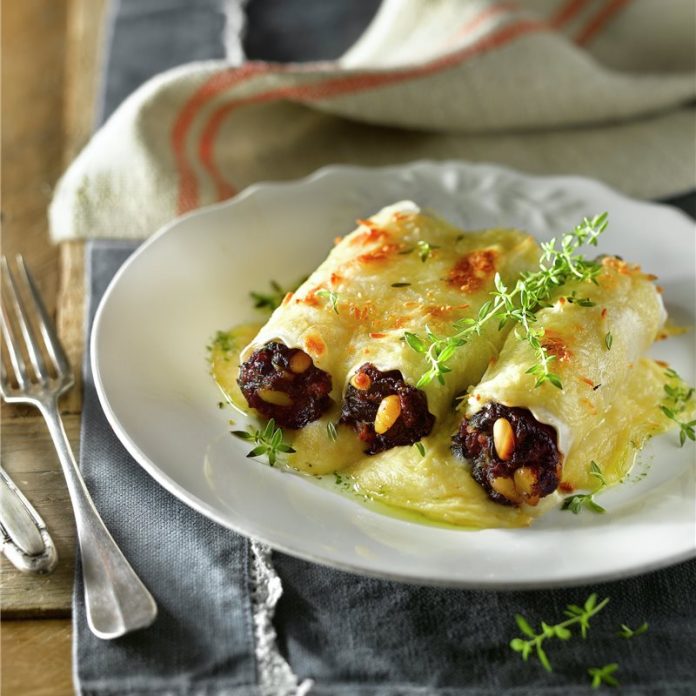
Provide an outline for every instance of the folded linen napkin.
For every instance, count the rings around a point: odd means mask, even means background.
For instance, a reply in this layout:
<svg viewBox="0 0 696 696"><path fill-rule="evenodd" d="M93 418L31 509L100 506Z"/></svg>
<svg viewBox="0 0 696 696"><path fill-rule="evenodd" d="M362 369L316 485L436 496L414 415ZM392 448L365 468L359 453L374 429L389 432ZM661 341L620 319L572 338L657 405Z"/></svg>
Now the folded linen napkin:
<svg viewBox="0 0 696 696"><path fill-rule="evenodd" d="M286 65L254 62L237 67L229 61L194 62L156 76L127 99L72 164L58 186L50 211L51 234L55 240L94 236L145 237L176 215L230 196L254 181L300 177L327 163L387 164L428 157L495 161L535 173L570 173L594 176L633 195L655 197L684 192L694 186L693 116L696 87L693 42L695 6L691 0L527 0L523 2L484 0L385 0L365 35L338 61Z"/></svg>
<svg viewBox="0 0 696 696"><path fill-rule="evenodd" d="M573 696L594 693L586 669L617 662L621 693L637 696L691 696L696 688L693 654L696 641L696 608L692 595L696 582L696 560L627 580L571 589L517 592L465 591L407 585L343 573L271 551L210 521L174 498L132 459L114 435L100 407L87 357L85 368L81 468L94 499L108 527L158 602L160 613L154 626L114 641L100 641L87 628L79 570L74 602L75 685L82 696L453 696ZM611 602L592 621L588 640L551 641L545 646L555 672L547 673L534 658L526 664L507 644L520 633L513 616L520 612L535 626L560 621L566 604L583 602L592 591ZM90 319L109 281L136 245L132 242L95 240L87 248ZM635 629L647 620L649 631L630 640L616 636L622 622Z"/></svg>

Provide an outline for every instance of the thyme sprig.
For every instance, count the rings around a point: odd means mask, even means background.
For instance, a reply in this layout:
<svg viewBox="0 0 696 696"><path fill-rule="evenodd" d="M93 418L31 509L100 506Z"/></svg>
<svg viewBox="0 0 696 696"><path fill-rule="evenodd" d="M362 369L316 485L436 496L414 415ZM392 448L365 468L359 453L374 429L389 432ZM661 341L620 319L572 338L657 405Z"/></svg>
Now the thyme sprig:
<svg viewBox="0 0 696 696"><path fill-rule="evenodd" d="M339 295L337 292L327 289L323 288L316 291L316 295L325 299L330 304L333 311L337 314L339 314L338 307Z"/></svg>
<svg viewBox="0 0 696 696"><path fill-rule="evenodd" d="M253 428L251 425L247 431L231 431L232 435L249 442L253 442L256 446L246 455L249 458L266 455L268 459L269 465L274 466L280 455L290 453L295 453L295 450L283 440L283 432L280 427L276 427L274 419L270 419L263 429Z"/></svg>
<svg viewBox="0 0 696 696"><path fill-rule="evenodd" d="M543 646L545 640L555 638L562 640L568 640L572 637L571 626L579 626L582 639L586 638L587 632L590 626L589 620L603 609L610 600L606 598L597 604L597 596L594 592L588 598L582 607L572 604L567 606L564 614L568 619L552 626L542 621L540 632L536 633L524 617L519 614L514 615L517 625L520 630L528 639L517 637L510 642L510 647L513 651L521 653L523 660L527 661L531 655L535 655L545 669L549 672L553 671L551 664Z"/></svg>
<svg viewBox="0 0 696 696"><path fill-rule="evenodd" d="M281 303L287 291L274 279L269 282L272 291L266 293L255 291L249 292L250 296L254 302L254 308L271 311L275 310Z"/></svg>
<svg viewBox="0 0 696 696"><path fill-rule="evenodd" d="M621 624L621 630L617 632L617 636L628 639L644 634L648 631L649 625L646 621L642 625L635 629L631 629L630 627L625 624Z"/></svg>
<svg viewBox="0 0 696 696"><path fill-rule="evenodd" d="M592 680L591 683L591 688L596 689L605 684L612 687L616 687L619 686L619 681L613 676L620 666L616 663L611 663L600 667L590 667L587 671Z"/></svg>
<svg viewBox="0 0 696 696"><path fill-rule="evenodd" d="M281 286L277 281L273 280L268 281L272 291L264 293L265 292L251 291L249 294L254 303L254 308L271 312L280 306L285 296L289 292L294 292L307 279L307 275L299 280L290 287L286 289Z"/></svg>
<svg viewBox="0 0 696 696"><path fill-rule="evenodd" d="M664 385L664 389L666 396L664 402L659 407L663 414L678 425L680 429L679 435L680 445L682 448L688 439L696 442L696 419L692 420L681 420L680 415L686 411L696 391L694 387L689 387L685 384L676 371L670 368L665 371L665 376L669 378L673 383Z"/></svg>
<svg viewBox="0 0 696 696"><path fill-rule="evenodd" d="M467 343L475 335L480 335L484 327L493 320L497 320L499 330L511 322L517 324L517 333L521 340L526 340L534 351L536 362L526 371L536 377L536 387L548 382L562 390L560 378L550 370L554 358L542 343L544 329L533 325L537 322L536 313L545 303L556 289L570 280L594 281L600 270L599 264L584 258L577 250L586 245L596 246L600 234L606 229L608 216L605 212L590 219L586 218L571 232L562 236L559 243L555 238L541 245L542 254L537 271L522 273L513 288L506 287L498 273L495 277L495 291L491 293L492 298L484 303L475 318L463 318L454 323L455 334L448 336L436 336L427 326L424 337L409 332L405 332L405 340L412 349L424 355L429 367L417 382L417 387L425 386L435 379L444 385L446 373L451 371L447 364L459 348ZM586 302L577 302L581 306L592 306Z"/></svg>
<svg viewBox="0 0 696 696"><path fill-rule="evenodd" d="M592 493L580 494L576 494L565 498L562 505L562 510L569 510L575 514L579 514L584 507L596 513L603 513L607 511L595 501L594 496L609 486L601 469L593 459L590 466L590 475L597 479L601 485Z"/></svg>

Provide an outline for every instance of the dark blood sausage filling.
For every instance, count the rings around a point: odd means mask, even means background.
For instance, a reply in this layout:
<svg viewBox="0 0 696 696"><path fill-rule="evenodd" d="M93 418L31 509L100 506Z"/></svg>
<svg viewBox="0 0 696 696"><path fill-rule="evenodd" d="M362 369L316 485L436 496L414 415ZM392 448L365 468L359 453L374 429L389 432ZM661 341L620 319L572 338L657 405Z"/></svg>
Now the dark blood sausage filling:
<svg viewBox="0 0 696 696"><path fill-rule="evenodd" d="M411 445L430 433L434 424L435 418L428 410L426 395L423 392L407 384L398 370L383 372L370 363L365 363L357 371L351 379L345 394L339 422L353 426L361 440L367 444L366 454L375 454L397 446ZM390 425L382 434L375 431L375 423L380 407L385 397L396 396L399 400L391 399L389 403L390 408L384 408L380 418L381 426Z"/></svg>
<svg viewBox="0 0 696 696"><path fill-rule="evenodd" d="M237 382L250 407L254 408L267 418L273 418L279 426L296 429L301 428L320 417L331 405L330 393L332 386L330 375L316 367L309 356L300 349L291 349L278 342L270 342L253 353L241 366Z"/></svg>
<svg viewBox="0 0 696 696"><path fill-rule="evenodd" d="M519 505L522 501L535 506L540 499L556 490L560 481L562 456L558 451L556 430L550 426L539 423L527 409L504 406L498 403L490 403L470 418L463 420L458 433L453 436L452 452L457 456L472 461L472 476L486 491L493 501L508 505ZM507 423L495 425L499 419L504 419Z"/></svg>

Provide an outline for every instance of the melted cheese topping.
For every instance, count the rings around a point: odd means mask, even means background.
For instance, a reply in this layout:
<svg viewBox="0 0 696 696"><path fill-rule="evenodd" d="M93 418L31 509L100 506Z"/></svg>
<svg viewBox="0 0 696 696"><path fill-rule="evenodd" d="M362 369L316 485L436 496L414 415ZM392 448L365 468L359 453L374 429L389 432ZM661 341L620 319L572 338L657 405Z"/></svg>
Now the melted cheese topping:
<svg viewBox="0 0 696 696"><path fill-rule="evenodd" d="M615 259L606 260L598 284L566 285L552 307L537 313L545 332L544 345L555 358L553 369L563 379L563 393L548 383L537 389L527 370L535 360L528 344L492 325L455 353L445 386L434 382L424 388L430 410L437 418L432 434L421 441L425 455L416 447L399 447L368 457L351 427L338 426L335 441L327 434L327 425L338 421L342 393L354 370L370 360L381 370L399 369L408 383L415 384L427 367L424 358L402 341L405 330L422 334L426 324L435 334L451 334L454 320L475 316L493 288L493 276L497 271L510 286L521 272L536 267L540 250L530 236L511 229L466 233L405 203L385 209L336 244L328 258L294 294L289 294L258 333L253 325L239 327L213 344L211 355L212 374L231 402L249 411L236 383L239 363L272 339L308 352L318 367L332 374L334 408L301 430L284 433L297 452L287 457L289 467L316 477L341 471L342 483L370 499L438 522L470 528L523 527L557 501L551 495L537 507L509 507L494 503L471 477L468 466L452 457L449 444L463 414L453 408L454 397L470 390L461 407L472 413L489 401L530 408L537 419L557 427L564 456L563 490L597 486L588 471L591 460L599 463L609 483L619 481L629 469L635 453L647 439L671 426L658 407L663 396L664 367L641 357L664 323L664 308L650 277ZM583 307L566 299L573 291L596 302L595 307ZM612 333L611 351L606 348L606 332Z"/></svg>
<svg viewBox="0 0 696 696"><path fill-rule="evenodd" d="M332 398L338 405L351 375L365 362L373 362L380 371L399 370L407 383L415 384L427 368L425 358L402 340L406 331L422 334L426 325L436 334L450 334L453 321L475 316L494 288L494 273L499 273L505 282L511 282L523 271L535 267L541 250L530 235L514 230L502 229L465 233L444 221L419 211L412 203L401 203L384 209L337 243L324 263L293 294L289 294L241 356L243 360L268 342L276 339L291 348L301 348L311 356L316 366L332 375ZM449 413L452 400L480 378L490 358L497 353L506 335L491 325L451 358L452 371L445 385L434 382L424 388L430 412L440 420Z"/></svg>
<svg viewBox="0 0 696 696"><path fill-rule="evenodd" d="M563 479L566 488L582 488L594 483L588 474L593 458L611 481L618 481L625 473L630 440L641 441L654 431L662 420L658 405L664 396L664 371L642 357L663 326L666 316L661 297L651 279L638 269L613 258L605 258L597 282L568 282L560 290L552 306L537 312L537 326L544 329L543 344L554 358L550 369L559 376L563 386L562 392L548 382L539 387L535 386L535 377L526 370L537 361L529 343L509 335L495 364L490 366L468 400L467 414L472 415L490 401L529 409L538 421L552 425L559 435L559 449L564 454ZM595 306L585 306L569 297L592 301Z"/></svg>

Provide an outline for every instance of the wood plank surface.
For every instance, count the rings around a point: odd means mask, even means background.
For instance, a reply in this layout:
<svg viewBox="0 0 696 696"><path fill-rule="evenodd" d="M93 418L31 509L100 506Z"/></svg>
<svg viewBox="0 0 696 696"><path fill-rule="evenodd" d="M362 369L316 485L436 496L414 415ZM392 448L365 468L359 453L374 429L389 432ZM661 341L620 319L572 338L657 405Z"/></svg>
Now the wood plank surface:
<svg viewBox="0 0 696 696"><path fill-rule="evenodd" d="M41 576L19 573L3 555L0 565L0 584L2 588L2 604L3 618L48 616L69 616L70 612L75 556L75 527L66 486L54 448L42 417L37 414L32 418L27 417L10 419L3 426L3 465L13 480L24 493L43 518L57 548L59 563L52 574ZM64 416L66 430L77 456L79 442L79 415Z"/></svg>
<svg viewBox="0 0 696 696"><path fill-rule="evenodd" d="M103 18L109 0L10 0L2 3L0 96L2 105L1 179L0 186L3 253L10 257L21 252L30 265L77 375L81 372L83 350L84 270L82 243L69 243L56 248L48 238L47 207L58 177L88 139L93 128L103 42ZM71 655L71 621L36 617L69 617L75 557L74 524L66 488L42 418L31 407L3 405L2 412L2 463L45 520L57 546L60 559L56 570L49 576L22 575L3 558L0 562L0 602L2 606L0 690L3 694L60 696L73 693ZM75 449L78 443L81 402L81 384L60 402L66 418L66 429ZM14 617L33 617L38 620L10 620Z"/></svg>
<svg viewBox="0 0 696 696"><path fill-rule="evenodd" d="M70 620L48 620L12 621L3 620L0 632L0 645L3 667L0 673L0 692L5 696L66 696L74 693L71 669L71 643L72 633Z"/></svg>

